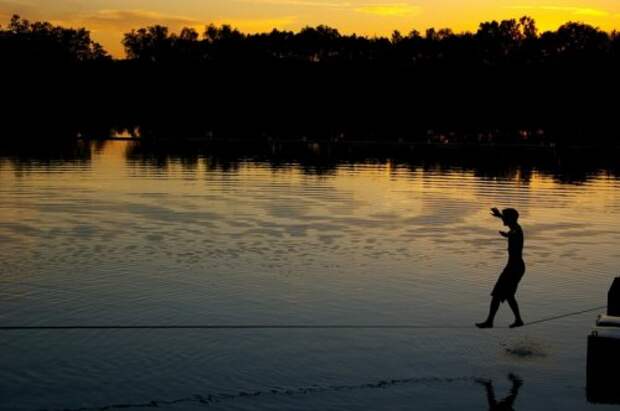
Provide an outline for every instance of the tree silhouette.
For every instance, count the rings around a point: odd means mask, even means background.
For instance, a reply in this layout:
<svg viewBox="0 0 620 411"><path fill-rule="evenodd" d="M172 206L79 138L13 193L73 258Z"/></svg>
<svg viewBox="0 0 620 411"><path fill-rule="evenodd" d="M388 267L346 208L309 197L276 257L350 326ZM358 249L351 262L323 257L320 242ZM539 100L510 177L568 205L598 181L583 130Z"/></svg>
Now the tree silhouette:
<svg viewBox="0 0 620 411"><path fill-rule="evenodd" d="M11 19L7 29L0 32L0 53L5 61L9 63L34 64L35 61L44 62L52 64L67 64L83 62L107 60L109 56L102 46L90 39L90 32L83 28L79 29L69 29L53 25L47 22L31 22L15 14Z"/></svg>
<svg viewBox="0 0 620 411"><path fill-rule="evenodd" d="M338 141L365 140L447 144L617 144L618 128L612 108L605 99L618 91L617 69L620 64L620 36L579 22L568 22L555 30L540 33L532 17L482 22L476 31L457 33L448 28L404 32L394 31L389 37L370 37L342 33L330 26L305 27L297 32L276 30L264 33L245 34L229 25L207 25L202 33L190 26L175 33L160 25L137 28L125 34L122 41L127 58L114 61L84 28L70 29L14 16L5 28L0 28L0 53L12 79L6 92L15 99L5 110L10 135L32 134L43 135L51 127L71 136L104 136L114 130L136 130L144 138L333 140ZM40 121L28 121L27 115L35 115Z"/></svg>

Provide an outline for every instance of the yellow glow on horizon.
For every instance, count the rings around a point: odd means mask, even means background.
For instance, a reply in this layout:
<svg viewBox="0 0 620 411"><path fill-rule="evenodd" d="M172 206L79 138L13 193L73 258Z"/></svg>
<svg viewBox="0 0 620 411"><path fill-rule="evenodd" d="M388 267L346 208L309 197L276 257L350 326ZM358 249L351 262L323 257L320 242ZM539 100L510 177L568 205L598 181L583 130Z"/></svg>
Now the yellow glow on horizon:
<svg viewBox="0 0 620 411"><path fill-rule="evenodd" d="M95 40L101 42L116 58L125 56L121 43L123 34L133 29L159 24L169 27L171 32L178 32L184 27L191 27L202 33L207 24L228 24L246 33L268 32L273 29L297 31L306 26L326 25L338 29L341 33L371 36L388 36L395 30L407 33L414 29L422 32L428 28L451 28L456 32L475 31L480 22L520 17L526 15L533 17L541 31L552 30L569 21L583 22L608 31L616 29L620 22L620 4L615 0L506 0L499 2L492 0L445 0L441 2L428 0L178 0L171 2L164 0L133 0L129 3L118 0L0 0L0 24L6 25L11 15L16 13L31 20L44 20L69 27L84 27L91 31Z"/></svg>
<svg viewBox="0 0 620 411"><path fill-rule="evenodd" d="M610 16L610 12L604 10L592 8L582 7L558 6L547 6L533 5L529 6L523 5L518 6L512 6L508 7L509 9L518 10L525 12L530 12L540 10L547 11L562 12L566 12L575 16L605 17Z"/></svg>
<svg viewBox="0 0 620 411"><path fill-rule="evenodd" d="M419 7L404 3L399 3L395 4L377 5L372 5L360 7L355 9L356 12L371 14L379 16L406 16L417 15L421 13L421 8Z"/></svg>
<svg viewBox="0 0 620 411"><path fill-rule="evenodd" d="M269 32L276 28L289 27L295 23L297 19L295 16L285 16L280 18L236 19L219 19L212 22L217 25L227 24L244 32L248 32L252 33L259 32Z"/></svg>

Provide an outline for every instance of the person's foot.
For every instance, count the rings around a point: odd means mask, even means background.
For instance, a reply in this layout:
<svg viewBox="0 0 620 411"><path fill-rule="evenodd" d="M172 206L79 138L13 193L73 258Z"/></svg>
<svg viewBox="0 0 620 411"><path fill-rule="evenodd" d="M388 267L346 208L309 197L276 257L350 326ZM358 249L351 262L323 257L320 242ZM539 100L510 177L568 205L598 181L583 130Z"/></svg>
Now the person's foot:
<svg viewBox="0 0 620 411"><path fill-rule="evenodd" d="M512 324L508 327L511 328L515 328L520 327L524 325L524 323L521 319L517 320Z"/></svg>
<svg viewBox="0 0 620 411"><path fill-rule="evenodd" d="M477 323L475 324L477 327L482 329L487 328L493 328L493 323L488 321L484 321L486 322Z"/></svg>

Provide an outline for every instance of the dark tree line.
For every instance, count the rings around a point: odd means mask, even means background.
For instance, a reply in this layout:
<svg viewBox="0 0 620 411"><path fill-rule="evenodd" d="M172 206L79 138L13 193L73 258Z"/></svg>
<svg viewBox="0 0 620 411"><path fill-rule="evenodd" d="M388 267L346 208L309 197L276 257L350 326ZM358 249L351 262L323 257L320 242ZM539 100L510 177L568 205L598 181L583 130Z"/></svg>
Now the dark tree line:
<svg viewBox="0 0 620 411"><path fill-rule="evenodd" d="M600 62L609 62L620 57L620 34L614 32L610 34L585 24L570 22L562 26L556 31L550 31L539 34L535 21L530 16L517 19L481 23L476 33L455 33L449 29L428 29L424 35L415 30L405 35L395 30L390 38L380 37L371 38L354 35L342 35L335 29L327 26L307 27L297 33L275 30L269 33L244 34L229 26L208 26L202 35L190 28L183 29L179 34L172 33L164 26L154 26L131 31L125 34L123 42L128 59L145 63L166 64L202 64L224 62L263 64L287 62L335 64L357 64L372 63L412 67L429 65L490 66L524 64L538 64L558 62L565 64L579 62L591 64L593 59Z"/></svg>
<svg viewBox="0 0 620 411"><path fill-rule="evenodd" d="M448 29L393 33L390 38L344 35L327 26L307 27L298 32L274 30L270 33L244 34L229 26L208 26L202 34L188 27L175 34L162 26L146 27L124 34L125 60L112 60L84 29L67 29L40 22L32 23L15 16L7 28L0 30L0 53L8 82L4 113L6 119L1 139L60 136L100 138L124 130L148 139L254 140L258 141L299 140L343 142L359 140L447 143L485 143L617 145L619 129L613 100L618 92L618 68L620 61L620 34L608 33L585 24L570 22L553 31L540 33L530 17L482 23L475 33L455 33Z"/></svg>
<svg viewBox="0 0 620 411"><path fill-rule="evenodd" d="M64 28L59 26L55 26L47 22L31 22L16 15L11 18L7 27L0 31L0 54L4 64L10 63L22 66L33 64L44 64L49 65L60 64L64 65L92 61L102 61L110 59L109 55L100 44L95 42L91 39L89 31L83 28L77 29Z"/></svg>

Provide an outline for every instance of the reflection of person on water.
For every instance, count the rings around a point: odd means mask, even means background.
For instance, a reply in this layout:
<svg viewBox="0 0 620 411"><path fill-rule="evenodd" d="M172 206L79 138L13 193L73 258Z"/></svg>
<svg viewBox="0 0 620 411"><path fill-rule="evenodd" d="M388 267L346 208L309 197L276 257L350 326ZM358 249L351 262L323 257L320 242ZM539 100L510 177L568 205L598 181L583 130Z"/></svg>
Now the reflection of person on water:
<svg viewBox="0 0 620 411"><path fill-rule="evenodd" d="M522 229L518 222L519 215L516 209L510 208L505 209L500 212L497 208L491 209L493 217L501 218L504 225L511 229L507 232L499 231L502 236L508 238L508 262L500 276L491 294L492 298L488 317L484 322L475 324L480 328L492 328L494 319L501 302L507 301L514 314L515 318L514 323L510 325L510 328L519 327L524 325L515 296L518 285L525 271L525 265L522 255L524 241L524 237Z"/></svg>
<svg viewBox="0 0 620 411"><path fill-rule="evenodd" d="M510 373L508 377L511 380L512 386L510 393L507 397L498 402L496 399L493 384L491 381L482 380L478 380L479 383L485 386L489 409L491 411L512 411L514 402L523 383L518 377Z"/></svg>

